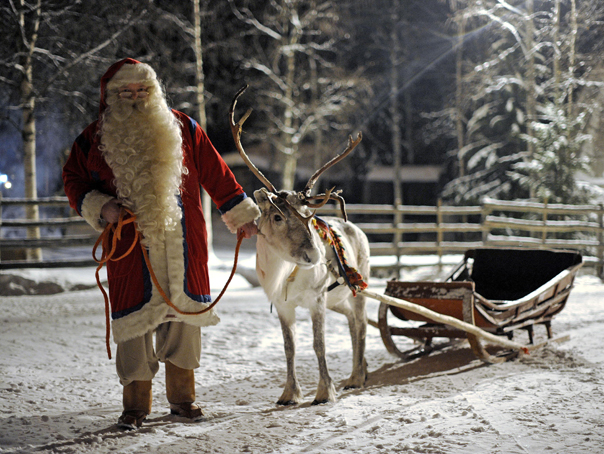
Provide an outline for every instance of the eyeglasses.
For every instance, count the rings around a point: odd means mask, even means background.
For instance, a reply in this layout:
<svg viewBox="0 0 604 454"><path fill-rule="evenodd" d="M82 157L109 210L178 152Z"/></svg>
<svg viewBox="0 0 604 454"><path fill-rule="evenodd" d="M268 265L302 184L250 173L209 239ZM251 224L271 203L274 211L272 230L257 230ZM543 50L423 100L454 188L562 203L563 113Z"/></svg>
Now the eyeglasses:
<svg viewBox="0 0 604 454"><path fill-rule="evenodd" d="M123 89L125 90L119 92L119 96L122 98L132 98L136 93L136 97L140 98L144 98L148 96L150 94L149 93L146 88L141 88L137 90L136 91L128 89Z"/></svg>

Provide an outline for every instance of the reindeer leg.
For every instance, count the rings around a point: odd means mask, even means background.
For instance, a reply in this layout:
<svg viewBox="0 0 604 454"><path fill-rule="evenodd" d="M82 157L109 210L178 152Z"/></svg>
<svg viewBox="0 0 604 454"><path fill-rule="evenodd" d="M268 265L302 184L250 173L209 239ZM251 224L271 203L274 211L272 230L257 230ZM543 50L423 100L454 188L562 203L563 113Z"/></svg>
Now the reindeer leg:
<svg viewBox="0 0 604 454"><path fill-rule="evenodd" d="M363 388L367 375L367 363L365 359L365 345L367 321L365 306L365 297L361 295L349 298L351 309L346 315L348 319L350 333L352 342L353 358L352 372L350 377L345 384L345 389L356 388Z"/></svg>
<svg viewBox="0 0 604 454"><path fill-rule="evenodd" d="M325 355L325 313L326 309L324 295L318 298L316 304L310 309L313 328L313 344L315 352L317 356L319 369L319 382L315 399L311 404L314 405L336 401L335 392L335 387L328 371Z"/></svg>
<svg viewBox="0 0 604 454"><path fill-rule="evenodd" d="M287 369L287 377L285 387L283 392L277 403L279 405L294 405L300 403L302 399L302 392L296 376L295 365L295 307L275 305L277 309L278 314L281 325L283 335Z"/></svg>

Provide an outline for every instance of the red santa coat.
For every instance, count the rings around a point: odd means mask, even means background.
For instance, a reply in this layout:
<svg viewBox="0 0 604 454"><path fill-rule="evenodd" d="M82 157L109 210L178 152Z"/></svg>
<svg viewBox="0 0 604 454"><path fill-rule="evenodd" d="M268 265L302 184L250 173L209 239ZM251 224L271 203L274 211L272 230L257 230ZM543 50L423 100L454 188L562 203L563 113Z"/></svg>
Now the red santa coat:
<svg viewBox="0 0 604 454"><path fill-rule="evenodd" d="M211 300L208 270L208 253L206 228L201 204L200 187L204 188L218 207L227 226L232 231L260 216L258 208L246 195L200 126L184 113L172 110L182 127L184 165L189 171L183 177L178 203L182 213L182 219L175 231L166 232L166 240L161 244L153 243L149 250L150 262L161 286L176 306L183 312L195 312L206 307ZM113 332L114 339L117 343L143 335L169 318L200 326L216 324L219 320L214 310L198 316L181 315L169 308L152 282L139 245L122 260L109 262L107 268ZM63 171L64 188L72 207L100 232L104 227L100 214L101 208L110 198L117 197L113 173L99 150L99 122L95 121L87 127L75 141ZM118 243L115 257L121 256L131 245L135 235L134 225L127 224ZM107 81L124 64L136 64L135 60L123 60L110 69L102 79L101 94L101 113L105 110L104 95Z"/></svg>

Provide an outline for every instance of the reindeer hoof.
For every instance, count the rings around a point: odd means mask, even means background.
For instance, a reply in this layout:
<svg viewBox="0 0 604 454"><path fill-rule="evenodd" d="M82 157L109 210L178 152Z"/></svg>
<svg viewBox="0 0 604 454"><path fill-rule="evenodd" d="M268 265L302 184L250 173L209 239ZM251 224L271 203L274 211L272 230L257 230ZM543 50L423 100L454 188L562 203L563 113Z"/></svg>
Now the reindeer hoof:
<svg viewBox="0 0 604 454"><path fill-rule="evenodd" d="M364 388L364 386L365 380L348 380L344 387L345 390L352 389L359 389Z"/></svg>
<svg viewBox="0 0 604 454"><path fill-rule="evenodd" d="M277 403L277 405L286 406L297 405L298 403L297 401L291 400L279 400Z"/></svg>
<svg viewBox="0 0 604 454"><path fill-rule="evenodd" d="M351 374L351 375L344 383L344 390L351 389L357 389L364 388L366 382L368 377L366 360L364 362L363 367L360 373L359 372Z"/></svg>

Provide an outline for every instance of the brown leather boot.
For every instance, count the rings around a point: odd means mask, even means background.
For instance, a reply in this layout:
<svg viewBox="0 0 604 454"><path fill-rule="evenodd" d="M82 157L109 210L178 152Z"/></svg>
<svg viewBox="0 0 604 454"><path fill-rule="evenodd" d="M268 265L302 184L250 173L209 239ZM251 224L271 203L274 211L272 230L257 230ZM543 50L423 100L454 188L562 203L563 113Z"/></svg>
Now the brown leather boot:
<svg viewBox="0 0 604 454"><path fill-rule="evenodd" d="M123 406L124 410L118 421L118 427L128 430L134 430L141 427L142 423L151 411L152 399L152 390L151 381L134 381L123 388Z"/></svg>
<svg viewBox="0 0 604 454"><path fill-rule="evenodd" d="M168 402L170 403L170 410L172 414L189 419L193 421L198 421L202 419L204 414L201 408L194 403L195 399L195 388L194 371L180 368L167 361L165 362L166 372L166 389Z"/></svg>

